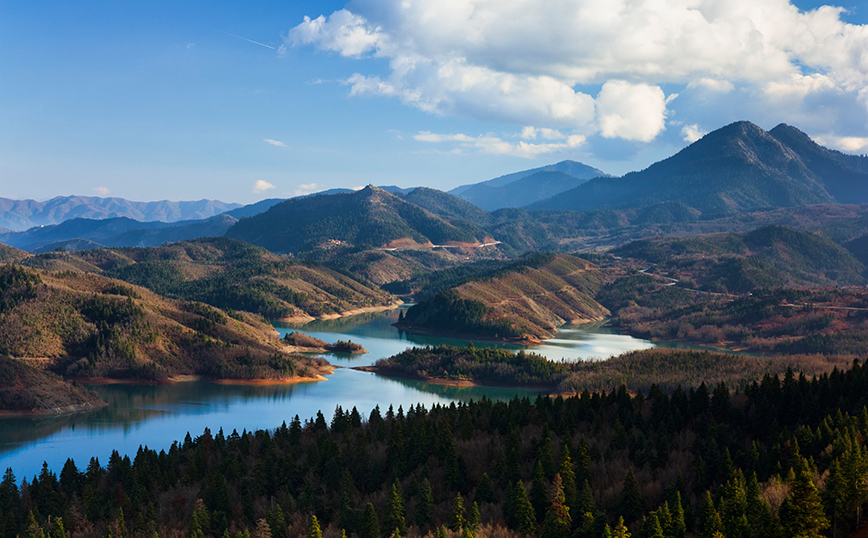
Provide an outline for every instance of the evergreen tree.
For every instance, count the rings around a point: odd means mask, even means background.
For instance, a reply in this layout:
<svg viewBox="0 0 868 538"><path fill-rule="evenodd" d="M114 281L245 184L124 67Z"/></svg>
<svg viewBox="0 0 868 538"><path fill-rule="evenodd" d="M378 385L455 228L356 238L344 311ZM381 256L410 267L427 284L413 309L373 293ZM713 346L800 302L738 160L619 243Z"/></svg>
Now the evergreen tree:
<svg viewBox="0 0 868 538"><path fill-rule="evenodd" d="M380 538L380 523L373 505L370 501L366 506L363 518L360 534L360 538Z"/></svg>
<svg viewBox="0 0 868 538"><path fill-rule="evenodd" d="M466 526L465 507L460 492L456 495L450 519L450 528L454 531L459 532Z"/></svg>
<svg viewBox="0 0 868 538"><path fill-rule="evenodd" d="M699 538L716 538L717 534L723 535L723 525L719 514L715 508L714 503L711 497L710 491L706 491L705 495L703 499L700 511L700 516L698 524L697 534Z"/></svg>
<svg viewBox="0 0 868 538"><path fill-rule="evenodd" d="M510 487L509 495L504 510L504 514L508 528L527 534L531 534L535 533L536 527L536 520L533 508L528 498L524 485L520 481Z"/></svg>
<svg viewBox="0 0 868 538"><path fill-rule="evenodd" d="M529 498L534 511L536 522L541 522L545 515L545 511L548 504L549 498L547 482L543 468L539 460L537 460L533 474Z"/></svg>
<svg viewBox="0 0 868 538"><path fill-rule="evenodd" d="M546 512L541 531L540 538L569 538L572 524L569 507L566 506L562 481L560 475L556 475L553 483L550 504Z"/></svg>
<svg viewBox="0 0 868 538"><path fill-rule="evenodd" d="M570 455L569 447L565 444L562 450L561 460L559 469L559 473L562 481L565 501L566 506L575 512L577 504L578 492L575 473L573 467L572 459Z"/></svg>
<svg viewBox="0 0 868 538"><path fill-rule="evenodd" d="M626 526L623 517L619 517L618 521L615 527L611 532L611 538L630 538L631 535Z"/></svg>
<svg viewBox="0 0 868 538"><path fill-rule="evenodd" d="M478 502L494 502L494 491L489 477L487 473L484 473L476 490L475 495L475 500Z"/></svg>
<svg viewBox="0 0 868 538"><path fill-rule="evenodd" d="M405 510L404 502L400 492L397 481L392 485L386 510L384 514L382 529L390 534L397 528L399 535L406 533Z"/></svg>
<svg viewBox="0 0 868 538"><path fill-rule="evenodd" d="M625 479L622 489L619 502L619 511L628 522L636 521L642 514L644 510L644 501L635 475L632 469L630 469Z"/></svg>
<svg viewBox="0 0 868 538"><path fill-rule="evenodd" d="M789 494L781 506L779 513L786 536L802 538L820 538L829 526L818 491L813 481L811 471L806 460L802 458L798 464Z"/></svg>
<svg viewBox="0 0 868 538"><path fill-rule="evenodd" d="M686 522L680 492L676 492L675 499L671 511L671 524L672 532L671 536L674 538L684 538L686 531Z"/></svg>
<svg viewBox="0 0 868 538"><path fill-rule="evenodd" d="M434 501L430 483L426 477L423 482L416 500L415 515L415 524L420 528L424 529L431 525L432 523Z"/></svg>
<svg viewBox="0 0 868 538"><path fill-rule="evenodd" d="M478 529L481 523L481 517L479 509L478 503L474 501L469 514L467 524L468 529L475 533Z"/></svg>
<svg viewBox="0 0 868 538"><path fill-rule="evenodd" d="M322 532L316 515L311 515L308 528L308 538L322 538Z"/></svg>

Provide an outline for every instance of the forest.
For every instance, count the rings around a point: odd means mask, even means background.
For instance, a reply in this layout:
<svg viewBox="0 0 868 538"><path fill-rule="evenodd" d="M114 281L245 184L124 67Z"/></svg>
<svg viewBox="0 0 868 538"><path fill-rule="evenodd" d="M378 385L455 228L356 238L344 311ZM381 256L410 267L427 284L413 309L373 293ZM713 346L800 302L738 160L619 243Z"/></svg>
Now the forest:
<svg viewBox="0 0 868 538"><path fill-rule="evenodd" d="M735 391L723 384L631 393L626 387L568 397L516 398L507 402L480 401L446 406L375 409L368 416L338 407L329 424L322 413L303 422L296 416L273 431L203 432L159 452L141 446L133 458L114 453L104 467L97 459L78 463L68 460L61 470L47 468L21 482L9 468L0 483L0 536L174 536L219 537L356 536L366 538L397 536L540 536L546 538L665 537L737 537L844 536L859 524L868 496L868 457L864 444L868 429L868 367L855 360L850 367L812 378L788 370L783 376L768 375Z"/></svg>

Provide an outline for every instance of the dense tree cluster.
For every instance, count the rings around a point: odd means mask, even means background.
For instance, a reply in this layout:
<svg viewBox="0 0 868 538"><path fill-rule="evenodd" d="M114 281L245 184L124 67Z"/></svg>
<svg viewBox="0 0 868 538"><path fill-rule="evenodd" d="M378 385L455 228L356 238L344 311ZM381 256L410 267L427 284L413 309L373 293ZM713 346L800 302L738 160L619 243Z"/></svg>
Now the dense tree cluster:
<svg viewBox="0 0 868 538"><path fill-rule="evenodd" d="M317 536L379 538L391 536L501 536L536 535L546 538L653 537L750 538L843 535L858 525L868 498L868 409L868 368L856 362L852 368L809 380L790 371L782 377L769 376L735 393L722 384L665 393L656 388L632 396L625 388L568 398L517 399L499 404L491 401L371 412L365 420L357 411L337 408L330 425L322 414L303 424L297 417L273 431L204 433L159 452L144 447L132 458L114 453L104 468L93 458L84 470L69 460L59 474L46 467L38 475L19 483L10 468L0 483L0 536L25 536Z"/></svg>

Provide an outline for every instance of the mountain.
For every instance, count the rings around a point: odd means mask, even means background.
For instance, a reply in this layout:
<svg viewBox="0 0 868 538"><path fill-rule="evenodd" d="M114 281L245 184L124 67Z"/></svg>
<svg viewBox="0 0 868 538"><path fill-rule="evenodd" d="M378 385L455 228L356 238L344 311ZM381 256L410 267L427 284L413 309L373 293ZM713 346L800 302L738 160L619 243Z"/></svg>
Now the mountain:
<svg viewBox="0 0 868 538"><path fill-rule="evenodd" d="M164 243L197 238L223 235L238 220L226 214L222 214L203 220L181 221L173 223L159 222L141 222L125 217L112 218L99 220L80 218L68 220L56 225L35 227L25 231L0 234L0 240L12 246L29 251L45 250L48 245L64 247L72 240L86 240L106 247L147 246L156 246Z"/></svg>
<svg viewBox="0 0 868 538"><path fill-rule="evenodd" d="M275 205L285 200L280 198L270 198L230 210L223 213L236 219L253 216L268 210Z"/></svg>
<svg viewBox="0 0 868 538"><path fill-rule="evenodd" d="M865 284L865 266L844 248L821 235L793 229L788 227L771 225L744 233L724 233L679 237L659 237L635 241L611 251L618 256L636 258L656 265L649 271L690 282L688 286L716 292L746 293L758 288L805 287L823 287Z"/></svg>
<svg viewBox="0 0 868 538"><path fill-rule="evenodd" d="M452 224L443 218L372 185L356 192L291 199L276 205L264 213L253 217L242 219L227 232L226 236L262 246L274 252L304 252L320 247L360 247L365 248L407 245L475 244L484 239L480 234L459 225Z"/></svg>
<svg viewBox="0 0 868 538"><path fill-rule="evenodd" d="M191 374L219 378L244 379L280 378L295 376L311 376L322 371L322 363L314 359L288 353L271 326L259 316L234 312L230 314L204 304L166 299L146 289L102 276L71 271L52 273L14 265L0 266L0 356L45 358L55 371L69 377L102 377L158 380L177 375Z"/></svg>
<svg viewBox="0 0 868 538"><path fill-rule="evenodd" d="M527 209L566 210L585 210L597 208L632 208L677 201L701 211L705 217L776 208L835 202L840 203L868 203L868 157L852 157L821 147L795 128L783 124L768 132L749 122L739 122L731 124L706 135L678 153L639 172L633 172L619 178L598 178L551 198L529 205Z"/></svg>
<svg viewBox="0 0 868 538"><path fill-rule="evenodd" d="M441 217L457 218L478 225L483 225L487 223L489 218L489 213L475 205L468 202L459 197L435 189L424 187L418 187L402 195L403 199Z"/></svg>
<svg viewBox="0 0 868 538"><path fill-rule="evenodd" d="M536 340L553 337L558 326L571 322L601 320L609 312L593 299L604 279L598 267L582 259L567 255L534 254L482 276L476 275L461 284L422 300L408 310L405 318L398 323L399 328L412 332L452 333L472 337L529 340Z"/></svg>
<svg viewBox="0 0 868 538"><path fill-rule="evenodd" d="M240 204L223 202L215 200L183 201L179 202L169 201L141 202L131 201L120 198L109 198L78 196L59 196L47 201L0 199L0 226L16 231L21 231L37 226L52 225L76 218L101 219L124 217L140 221L176 222L186 220L197 220L209 218L221 213L240 207Z"/></svg>
<svg viewBox="0 0 868 538"><path fill-rule="evenodd" d="M23 262L29 266L52 271L80 271L96 273L147 288L154 292L171 298L206 303L222 309L248 311L271 319L288 318L296 320L309 320L319 316L332 316L359 310L384 309L396 306L394 298L389 294L346 275L311 262L300 262L275 255L262 248L232 239L215 237L199 240L183 241L160 247L93 250L70 253L49 253L32 256Z"/></svg>
<svg viewBox="0 0 868 538"><path fill-rule="evenodd" d="M483 209L490 211L507 207L517 208L550 197L578 186L593 178L609 176L605 172L574 161L563 161L556 164L510 174L479 183L457 187L449 192Z"/></svg>

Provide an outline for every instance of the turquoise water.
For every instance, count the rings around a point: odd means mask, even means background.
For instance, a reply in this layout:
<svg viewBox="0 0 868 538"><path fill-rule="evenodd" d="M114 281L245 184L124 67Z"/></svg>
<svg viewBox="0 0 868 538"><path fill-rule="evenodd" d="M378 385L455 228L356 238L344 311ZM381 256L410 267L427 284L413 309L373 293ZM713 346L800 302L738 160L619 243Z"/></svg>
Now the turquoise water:
<svg viewBox="0 0 868 538"><path fill-rule="evenodd" d="M417 336L398 332L391 324L397 317L397 312L308 324L298 330L330 342L340 339L361 343L370 353L362 355L322 353L334 365L341 366L325 381L289 385L247 386L220 385L206 382L193 382L168 385L105 385L91 387L110 405L102 410L64 417L0 419L0 472L11 466L19 479L37 474L44 461L58 473L69 456L82 470L93 456L105 464L113 449L133 457L141 444L156 449L168 449L174 440L181 441L188 431L195 438L207 428L216 433L221 427L227 435L233 430L273 428L297 415L303 420L313 418L320 409L329 420L338 405L349 411L354 405L365 417L377 404L383 412L391 405L406 407L420 403L426 406L482 398L509 399L516 395L535 395L534 391L497 387L446 387L413 380L387 378L346 368L371 364L377 359L395 354L409 347L440 344L467 345L467 340ZM561 331L557 338L533 349L553 360L584 360L609 357L629 350L652 347L650 342L592 329L567 328ZM522 346L476 341L477 346L487 345L516 350ZM276 327L281 334L291 331L292 327Z"/></svg>

